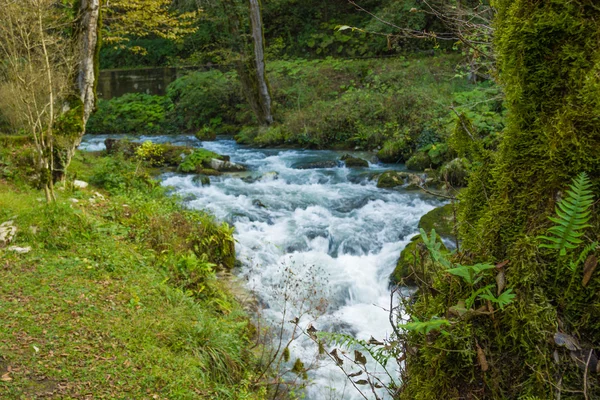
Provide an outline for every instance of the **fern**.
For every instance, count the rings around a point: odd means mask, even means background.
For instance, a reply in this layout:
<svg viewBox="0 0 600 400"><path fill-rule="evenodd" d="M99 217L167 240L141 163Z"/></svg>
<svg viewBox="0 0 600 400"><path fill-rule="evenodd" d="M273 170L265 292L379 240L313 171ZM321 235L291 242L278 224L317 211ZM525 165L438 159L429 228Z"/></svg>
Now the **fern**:
<svg viewBox="0 0 600 400"><path fill-rule="evenodd" d="M558 249L561 256L566 255L567 249L573 249L578 247L583 242L580 238L583 234L584 229L591 226L588 223L591 213L590 208L593 202L594 197L591 190L591 183L586 173L581 173L573 181L566 193L567 197L561 200L556 207L556 217L548 217L551 221L558 224L548 229L547 236L539 236L538 239L542 239L546 241L538 246L542 248Z"/></svg>

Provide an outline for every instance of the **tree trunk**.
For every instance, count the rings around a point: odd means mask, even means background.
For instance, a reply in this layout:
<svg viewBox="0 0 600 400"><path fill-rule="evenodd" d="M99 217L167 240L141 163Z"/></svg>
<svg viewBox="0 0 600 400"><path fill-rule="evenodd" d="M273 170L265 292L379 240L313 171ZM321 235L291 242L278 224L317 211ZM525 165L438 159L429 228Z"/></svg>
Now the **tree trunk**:
<svg viewBox="0 0 600 400"><path fill-rule="evenodd" d="M77 55L78 59L75 84L77 96L68 102L67 111L63 113L56 133L57 139L56 159L53 174L53 181L64 180L66 171L77 148L81 143L82 138L85 133L85 126L95 106L96 98L96 89L98 74L98 54L101 43L99 32L101 23L100 12L100 0L80 0L75 30L77 34Z"/></svg>
<svg viewBox="0 0 600 400"><path fill-rule="evenodd" d="M249 0L251 27L253 43L256 81L257 85L258 109L257 116L261 125L270 125L273 121L273 117L271 111L271 100L269 88L267 81L264 54L264 37L261 10L260 0Z"/></svg>
<svg viewBox="0 0 600 400"><path fill-rule="evenodd" d="M236 67L242 86L244 94L260 125L265 126L270 125L273 121L269 84L266 75L264 52L264 40L260 0L242 0L243 2L248 1L248 7L244 6L241 2L233 0L223 0L224 11L229 17L229 28L231 36L231 44L233 51L239 53L239 58L236 63ZM246 27L246 12L248 10L250 26ZM246 40L247 36L251 36L251 41ZM246 34L249 28L250 35Z"/></svg>

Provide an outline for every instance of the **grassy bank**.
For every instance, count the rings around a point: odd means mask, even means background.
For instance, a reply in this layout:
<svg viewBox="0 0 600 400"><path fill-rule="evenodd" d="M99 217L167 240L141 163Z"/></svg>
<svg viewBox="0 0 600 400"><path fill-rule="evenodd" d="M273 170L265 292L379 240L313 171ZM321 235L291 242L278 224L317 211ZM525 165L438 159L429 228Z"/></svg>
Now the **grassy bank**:
<svg viewBox="0 0 600 400"><path fill-rule="evenodd" d="M216 398L259 399L263 394L250 386L256 361L250 350L252 329L243 311L216 276L216 271L231 267L233 241L231 228L216 223L210 215L185 210L145 173L124 160L79 154L72 171L91 185L84 189L67 188L57 191L57 204L46 205L39 191L24 185L17 176L10 176L7 157L3 154L0 184L0 222L12 220L18 231L12 245L32 248L26 255L0 248L0 309L4 318L0 328L0 392L5 399L52 397L57 398L173 398Z"/></svg>

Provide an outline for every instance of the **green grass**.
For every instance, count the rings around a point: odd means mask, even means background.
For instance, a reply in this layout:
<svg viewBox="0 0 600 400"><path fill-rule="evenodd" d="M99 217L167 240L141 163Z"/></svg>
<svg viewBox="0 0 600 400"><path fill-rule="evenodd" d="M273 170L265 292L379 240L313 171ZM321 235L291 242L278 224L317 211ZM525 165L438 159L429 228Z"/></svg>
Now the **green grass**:
<svg viewBox="0 0 600 400"><path fill-rule="evenodd" d="M250 385L255 361L250 349L250 325L242 309L216 278L215 271L226 266L221 253L208 250L219 246L214 240L231 241L231 230L214 222L210 216L183 210L150 180L120 176L126 185L102 191L105 201L93 196L97 188L57 191L58 201L52 205L45 204L39 191L0 180L0 222L12 219L19 228L14 245L33 247L31 253L20 255L0 249L0 357L0 392L3 399L40 398L82 398L88 396L111 399L149 398L166 399L211 398L253 399L262 398L261 392ZM79 155L73 168L82 179L90 179L105 174L111 160ZM192 248L191 238L196 238L201 247ZM128 175L127 170L120 169L114 175ZM161 234L152 227L163 225Z"/></svg>

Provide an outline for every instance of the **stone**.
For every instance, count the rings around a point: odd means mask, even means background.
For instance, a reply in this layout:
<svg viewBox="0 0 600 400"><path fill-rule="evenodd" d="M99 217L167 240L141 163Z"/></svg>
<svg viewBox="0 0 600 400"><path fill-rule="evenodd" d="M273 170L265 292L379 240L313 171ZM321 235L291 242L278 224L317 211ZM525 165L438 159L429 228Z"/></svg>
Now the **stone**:
<svg viewBox="0 0 600 400"><path fill-rule="evenodd" d="M220 172L234 172L245 171L246 169L244 166L227 161L219 160L214 158L210 160L209 164L209 168Z"/></svg>
<svg viewBox="0 0 600 400"><path fill-rule="evenodd" d="M6 250L20 254L25 254L29 253L32 249L31 246L21 247L13 246L11 246Z"/></svg>
<svg viewBox="0 0 600 400"><path fill-rule="evenodd" d="M339 166L337 161L325 160L327 161L318 161L312 162L298 163L293 165L292 168L299 169L318 169L331 168L335 168Z"/></svg>
<svg viewBox="0 0 600 400"><path fill-rule="evenodd" d="M390 170L386 171L379 176L377 182L377 187L382 188L393 188L399 186L406 185L406 189L419 189L422 182L421 177L417 174L398 171Z"/></svg>
<svg viewBox="0 0 600 400"><path fill-rule="evenodd" d="M79 180L74 180L73 182L73 186L74 188L83 189L87 188L89 185L87 182Z"/></svg>
<svg viewBox="0 0 600 400"><path fill-rule="evenodd" d="M429 235L432 229L435 229L437 235L441 237L443 241L449 244L451 243L455 243L456 239L454 232L454 215L453 204L447 204L445 205L434 209L423 216L419 222L418 227L423 230Z"/></svg>
<svg viewBox="0 0 600 400"><path fill-rule="evenodd" d="M256 199L252 201L252 204L257 207L262 208L267 208L267 206L262 203L259 199Z"/></svg>
<svg viewBox="0 0 600 400"><path fill-rule="evenodd" d="M3 248L9 245L13 240L17 232L17 227L15 226L13 221L6 221L0 225L0 248Z"/></svg>
<svg viewBox="0 0 600 400"><path fill-rule="evenodd" d="M423 279L427 272L427 270L432 268L431 259L427 257L428 251L421 236L416 234L401 252L395 268L393 272L390 276L390 283L393 285L403 284L401 285L414 285L418 280L418 278ZM448 250L442 242L440 249L443 253Z"/></svg>
<svg viewBox="0 0 600 400"><path fill-rule="evenodd" d="M205 175L197 175L192 178L192 181L197 184L199 183L200 184L203 186L209 186L211 182L209 176Z"/></svg>
<svg viewBox="0 0 600 400"><path fill-rule="evenodd" d="M348 154L346 154L341 157L341 161L343 161L348 168L367 168L369 167L369 163L365 160Z"/></svg>

